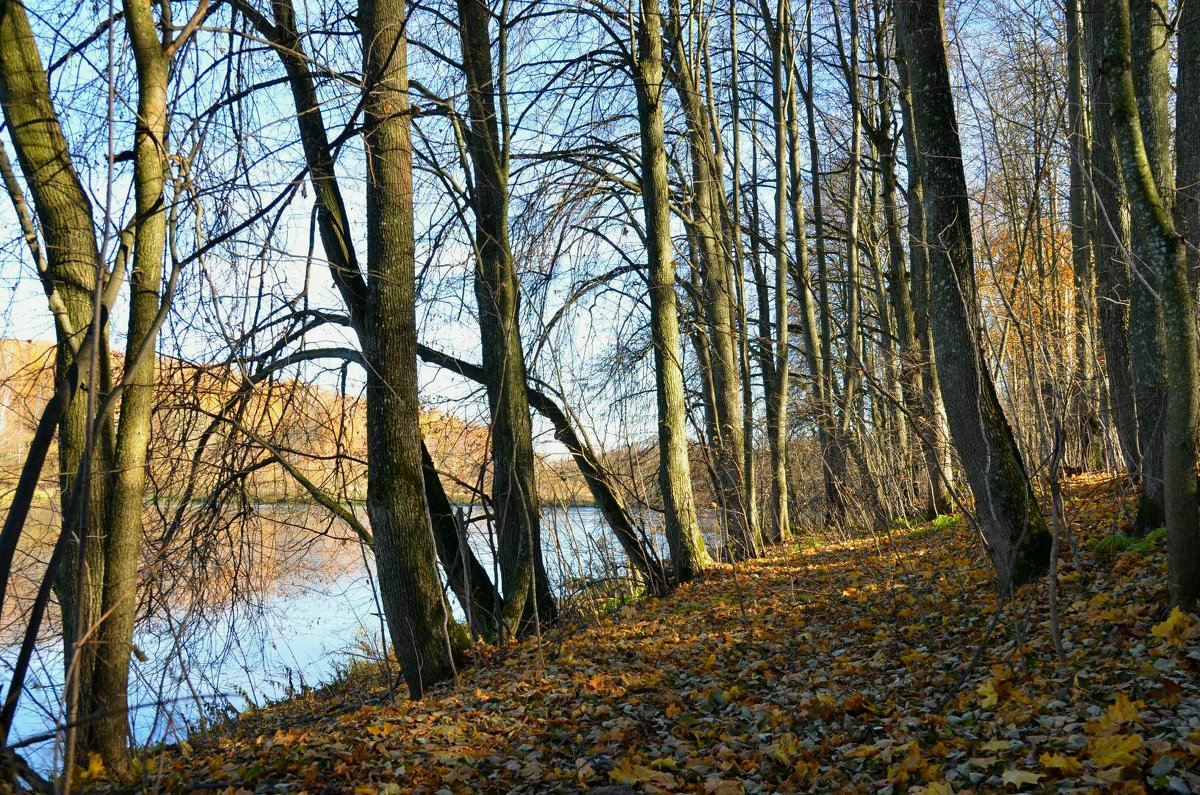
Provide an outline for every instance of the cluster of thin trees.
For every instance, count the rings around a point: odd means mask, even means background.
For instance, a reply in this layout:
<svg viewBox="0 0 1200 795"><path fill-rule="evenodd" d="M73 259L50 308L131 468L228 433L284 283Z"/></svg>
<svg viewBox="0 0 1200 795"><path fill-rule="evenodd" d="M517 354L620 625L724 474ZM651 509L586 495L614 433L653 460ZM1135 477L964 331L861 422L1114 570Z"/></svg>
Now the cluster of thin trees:
<svg viewBox="0 0 1200 795"><path fill-rule="evenodd" d="M1196 479L1197 372L1195 296L1200 253L1186 241L1200 210L1200 9L1148 0L1070 0L1067 6L996 4L992 18L949 24L941 0L731 0L726 8L687 0L605 3L367 0L297 6L290 0L126 0L85 20L67 20L31 1L0 0L1 176L54 333L56 388L39 422L0 536L0 603L50 453L62 516L0 714L0 742L6 745L45 611L58 605L65 665L65 769L94 752L115 772L127 763L130 659L150 563L146 506L159 350L207 323L209 350L184 350L193 360L238 373L238 387L189 430L188 498L212 439L229 438L264 455L229 466L231 483L264 466L279 467L372 549L391 645L413 697L454 675L471 640L506 641L554 624L559 607L547 576L535 465L537 428L548 427L576 465L641 584L657 595L700 575L711 560L690 469L702 465L710 483L722 557L744 561L815 523L852 529L953 510L965 496L1004 595L1048 570L1054 536L1035 490L1068 467L1124 469L1138 491L1137 532L1166 527L1172 600L1188 608L1200 599ZM247 394L331 361L344 392L351 367L366 397L365 522L336 481L308 478L289 460L300 454L246 424ZM486 404L491 479L485 490L496 541L497 582L473 554L420 430L422 366L480 387ZM652 418L628 434L656 437L657 488L635 500L601 441L588 434L562 372L588 344L578 322L590 303L616 339L604 360L610 418L640 390L653 395ZM455 302L472 324L472 356L429 341L430 308ZM646 515L660 516L669 556L661 560L643 530ZM466 626L453 620L447 591L465 612Z"/></svg>

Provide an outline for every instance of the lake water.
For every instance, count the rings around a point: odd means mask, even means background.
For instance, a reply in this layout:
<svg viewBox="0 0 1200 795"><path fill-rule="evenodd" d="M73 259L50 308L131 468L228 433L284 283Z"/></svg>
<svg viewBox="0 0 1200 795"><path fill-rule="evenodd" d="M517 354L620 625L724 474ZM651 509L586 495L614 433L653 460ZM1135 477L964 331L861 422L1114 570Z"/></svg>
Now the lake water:
<svg viewBox="0 0 1200 795"><path fill-rule="evenodd" d="M309 539L298 554L284 555L271 567L270 584L219 609L190 610L173 606L170 599L139 627L134 641L146 659L134 659L131 671L131 728L136 743L141 744L178 739L211 721L226 718L250 706L261 705L329 680L353 659L379 653L382 631L372 567L358 545L342 541L313 544ZM600 512L593 508L548 509L544 514L544 555L552 587L558 594L573 592L588 579L626 574L625 558ZM52 734L61 722L62 651L57 637L49 631L39 649L13 729L13 743ZM291 538L311 509L261 505L257 510L263 521L288 527ZM60 748L54 739L41 739L21 748L27 759L45 771L58 768ZM482 522L474 522L468 538L483 566L493 572L492 546ZM10 645L0 649L6 691L17 649ZM666 556L661 532L648 532L657 553ZM462 619L462 609L451 601L455 614Z"/></svg>

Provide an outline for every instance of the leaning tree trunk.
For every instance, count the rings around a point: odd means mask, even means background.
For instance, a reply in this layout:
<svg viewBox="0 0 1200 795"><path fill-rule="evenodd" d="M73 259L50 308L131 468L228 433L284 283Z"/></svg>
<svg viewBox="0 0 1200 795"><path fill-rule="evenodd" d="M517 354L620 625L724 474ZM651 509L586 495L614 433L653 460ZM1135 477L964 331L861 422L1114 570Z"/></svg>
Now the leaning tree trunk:
<svg viewBox="0 0 1200 795"><path fill-rule="evenodd" d="M364 52L364 140L367 163L366 223L368 268L362 344L367 373L368 510L375 542L374 549L391 639L412 697L419 698L430 686L453 676L456 639L452 640L424 495L416 366L415 257L410 127L405 29L406 0L362 0L359 19Z"/></svg>
<svg viewBox="0 0 1200 795"><path fill-rule="evenodd" d="M599 457L583 435L577 432L564 410L549 396L529 385L527 392L530 406L553 424L555 437L571 454L600 511L625 551L631 565L647 583L652 593L666 593L667 579L660 561L655 559L639 537L632 518L610 473L605 470ZM487 374L483 368L419 344L418 355L425 361L450 370L483 385L487 383Z"/></svg>
<svg viewBox="0 0 1200 795"><path fill-rule="evenodd" d="M459 26L469 110L469 122L466 137L473 175L471 201L475 217L475 288L491 420L494 506L499 540L498 553L505 600L504 631L514 632L532 619L524 612L535 597L537 618L543 623L553 620L554 607L541 565L540 507L535 483L531 420L525 388L526 368L519 327L520 288L509 240L508 219L509 204L507 151L498 121L496 83L493 75L490 13L486 0L458 0Z"/></svg>
<svg viewBox="0 0 1200 795"><path fill-rule="evenodd" d="M660 0L640 0L634 78L637 95L642 158L641 185L645 221L652 336L654 345L660 462L659 481L664 506L666 534L676 582L685 582L697 576L709 559L699 528L691 481L686 430L685 389L675 287L676 276L670 234L669 188L664 133L663 104L665 91Z"/></svg>
<svg viewBox="0 0 1200 795"><path fill-rule="evenodd" d="M502 613L503 601L488 572L476 557L467 540L467 528L460 525L427 446L422 439L421 447L424 488L438 555L446 575L447 582L465 613L472 638L478 635L488 642L494 642L498 639L499 617Z"/></svg>
<svg viewBox="0 0 1200 795"><path fill-rule="evenodd" d="M1131 50L1130 0L1106 0L1104 76L1109 80L1112 104L1111 110L1122 172L1129 187L1130 208L1133 225L1144 230L1146 276L1156 276L1151 286L1159 289L1165 326L1166 371L1169 375L1165 424L1165 443L1162 470L1171 602L1193 610L1200 601L1200 524L1197 513L1196 438L1200 402L1195 315L1187 271L1183 237L1178 234L1159 183L1163 173L1151 159L1145 119L1140 119L1134 62L1150 57L1143 49ZM1179 97L1184 104L1197 101L1196 95ZM1158 332L1144 327L1136 330L1145 333Z"/></svg>
<svg viewBox="0 0 1200 795"><path fill-rule="evenodd" d="M981 351L981 331L977 308L969 203L946 51L941 0L900 0L897 5L897 31L908 67L916 137L920 144L930 264L931 327L952 436L975 496L975 518L983 532L1002 593L1043 573L1049 564L1050 535L1033 494L1015 439L999 402Z"/></svg>

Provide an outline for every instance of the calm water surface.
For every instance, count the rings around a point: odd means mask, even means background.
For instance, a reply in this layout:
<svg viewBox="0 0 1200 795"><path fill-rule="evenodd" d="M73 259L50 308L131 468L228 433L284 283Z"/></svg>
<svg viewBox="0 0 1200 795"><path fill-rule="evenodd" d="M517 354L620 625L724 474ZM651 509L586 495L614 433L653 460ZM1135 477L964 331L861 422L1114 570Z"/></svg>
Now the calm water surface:
<svg viewBox="0 0 1200 795"><path fill-rule="evenodd" d="M134 659L131 674L131 726L137 744L176 740L207 723L327 681L356 657L367 656L381 647L382 630L374 580L359 548L345 543L308 551L275 574L267 591L206 615L184 619L165 614L143 624L134 639L146 660ZM595 508L565 508L545 511L545 559L554 589L560 594L576 589L582 580L624 572L625 559L601 514ZM57 769L59 749L54 739L35 740L61 724L62 650L52 633L39 648L12 734L16 744L33 739L22 751L43 770ZM486 570L493 571L491 545L481 523L472 523L471 544ZM295 528L298 509L265 505L259 513ZM18 649L10 645L0 649L0 670L6 690ZM653 533L654 544L665 556L660 534ZM463 618L460 606L452 604L457 617Z"/></svg>

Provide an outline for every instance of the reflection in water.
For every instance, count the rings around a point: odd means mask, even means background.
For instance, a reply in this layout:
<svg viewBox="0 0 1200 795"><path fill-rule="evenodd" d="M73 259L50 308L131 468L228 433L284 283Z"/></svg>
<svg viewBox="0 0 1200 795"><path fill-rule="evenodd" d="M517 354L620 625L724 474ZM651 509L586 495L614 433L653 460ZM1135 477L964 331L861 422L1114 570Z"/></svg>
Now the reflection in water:
<svg viewBox="0 0 1200 795"><path fill-rule="evenodd" d="M255 538L268 552L256 551L254 575L216 575L201 586L176 572L173 585L147 609L153 614L140 625L134 641L139 651L131 671L132 737L139 744L174 740L213 722L328 680L353 659L379 653L383 631L368 551L330 531L329 519L307 506L275 506L255 508ZM544 511L544 554L553 590L560 596L574 593L593 579L626 576L625 558L601 514L595 508L555 508ZM62 648L54 626L47 627L14 728L14 741L36 739L22 750L39 768L54 770L59 760L55 740L34 738L53 734L53 727L61 722ZM485 569L495 574L493 549L484 521L470 522L470 542ZM7 675L18 653L10 635L5 635L0 660ZM25 555L26 577L39 576L44 566L35 551ZM661 533L651 528L648 535L658 555L667 555ZM22 626L18 616L5 616L3 632L10 633ZM463 620L463 611L450 596L456 617ZM203 600L207 607L198 610L195 600ZM52 517L44 516L44 524L53 527ZM658 517L647 515L651 527Z"/></svg>

